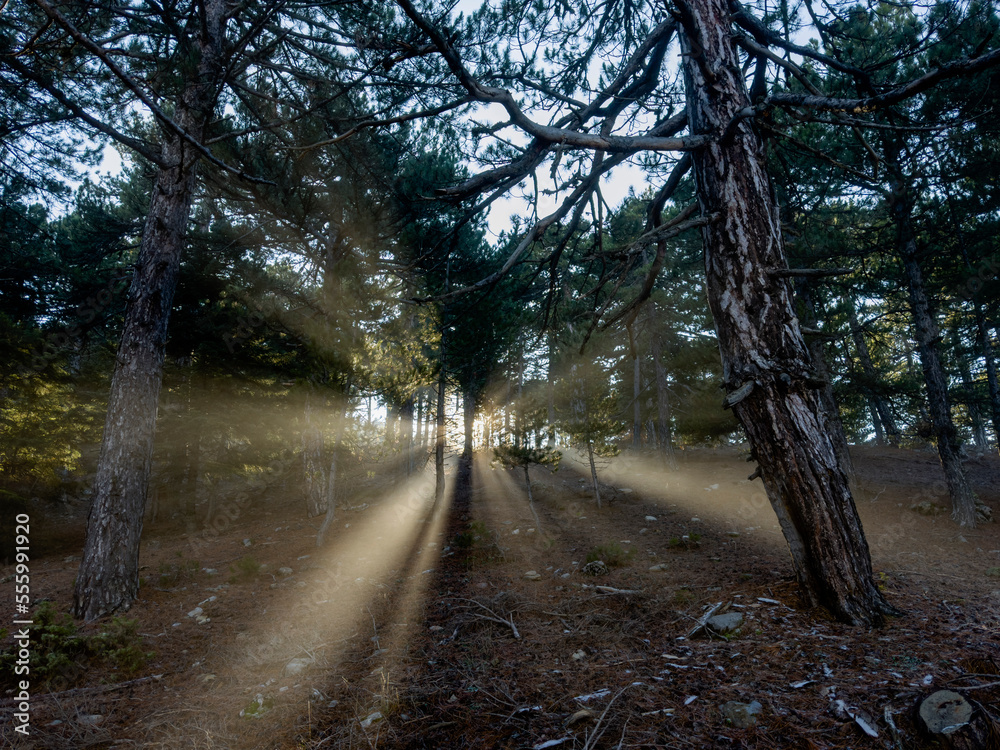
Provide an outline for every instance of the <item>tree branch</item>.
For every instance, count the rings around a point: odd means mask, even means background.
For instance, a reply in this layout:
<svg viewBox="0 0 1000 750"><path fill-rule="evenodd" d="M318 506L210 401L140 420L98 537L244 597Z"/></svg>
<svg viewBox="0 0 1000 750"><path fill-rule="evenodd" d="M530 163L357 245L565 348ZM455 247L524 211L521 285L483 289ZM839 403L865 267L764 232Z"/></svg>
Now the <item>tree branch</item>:
<svg viewBox="0 0 1000 750"><path fill-rule="evenodd" d="M170 130L187 142L209 162L226 171L250 182L272 185L276 183L249 175L214 156L209 149L168 116L141 88L129 75L118 66L105 50L76 28L74 24L46 0L33 0L47 16L62 27L76 42L96 56L147 108L159 120ZM158 166L164 166L158 161Z"/></svg>

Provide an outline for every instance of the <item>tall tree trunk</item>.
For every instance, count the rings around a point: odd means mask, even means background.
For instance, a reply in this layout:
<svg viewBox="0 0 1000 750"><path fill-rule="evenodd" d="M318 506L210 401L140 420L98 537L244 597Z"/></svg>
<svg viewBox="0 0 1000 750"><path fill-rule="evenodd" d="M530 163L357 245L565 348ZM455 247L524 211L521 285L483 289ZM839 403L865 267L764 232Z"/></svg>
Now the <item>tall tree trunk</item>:
<svg viewBox="0 0 1000 750"><path fill-rule="evenodd" d="M463 458L471 459L473 454L474 423L475 417L475 396L470 388L463 391L464 440L463 453Z"/></svg>
<svg viewBox="0 0 1000 750"><path fill-rule="evenodd" d="M399 420L399 415L400 407L394 403L387 403L386 408L385 443L386 449L390 451L395 450L397 443L397 424Z"/></svg>
<svg viewBox="0 0 1000 750"><path fill-rule="evenodd" d="M871 419L876 439L876 444L880 446L886 445L885 434L883 428L883 424L881 419L873 396L866 394L866 402Z"/></svg>
<svg viewBox="0 0 1000 750"><path fill-rule="evenodd" d="M541 534L541 527L540 520L533 503L533 494L529 470L529 466L526 462L523 466L529 508L532 514L536 524L536 530Z"/></svg>
<svg viewBox="0 0 1000 750"><path fill-rule="evenodd" d="M851 331L851 336L854 343L866 382L865 389L866 396L876 412L881 424L885 429L887 439L893 447L898 447L900 439L900 433L890 407L884 398L877 392L876 385L878 381L878 375L873 364L863 330L857 318L856 313L852 310L849 322ZM876 435L881 431L876 426Z"/></svg>
<svg viewBox="0 0 1000 750"><path fill-rule="evenodd" d="M413 420L414 410L414 399L412 395L406 399L401 407L399 424L400 424L401 441L404 452L404 460L407 476L412 475L414 468Z"/></svg>
<svg viewBox="0 0 1000 750"><path fill-rule="evenodd" d="M424 403L425 400L422 388L417 390L415 408L415 435L414 440L415 450L421 453L419 464L422 469L424 464L422 427L423 423Z"/></svg>
<svg viewBox="0 0 1000 750"><path fill-rule="evenodd" d="M323 464L323 447L324 439L320 416L316 413L315 404L317 397L314 386L310 384L306 393L304 403L304 414L302 436L304 491L308 518L312 518L325 512L325 493L327 482L326 473Z"/></svg>
<svg viewBox="0 0 1000 750"><path fill-rule="evenodd" d="M503 405L504 419L504 427L503 432L500 437L499 444L504 446L510 439L511 434L510 411L511 381L509 376L505 378L505 392Z"/></svg>
<svg viewBox="0 0 1000 750"><path fill-rule="evenodd" d="M594 491L596 503L598 508L601 508L602 504L596 467L595 458L593 447L593 441L588 439L586 444L587 446L589 465L591 473L592 484Z"/></svg>
<svg viewBox="0 0 1000 750"><path fill-rule="evenodd" d="M523 391L524 369L524 354L523 349L518 349L518 368L517 395L515 411L515 432L514 445L516 448L527 447L525 437Z"/></svg>
<svg viewBox="0 0 1000 750"><path fill-rule="evenodd" d="M690 133L713 135L713 140L693 154L698 197L704 215L713 219L703 230L709 300L718 333L728 405L733 408L748 437L772 505L788 544L801 594L807 604L825 606L839 621L872 626L896 611L885 599L874 581L868 547L845 474L828 435L828 425L794 309L791 285L773 273L787 267L777 209L765 163L764 147L751 122L737 115L750 105L731 33L729 9L725 0L676 0L682 28L681 39Z"/></svg>
<svg viewBox="0 0 1000 750"><path fill-rule="evenodd" d="M443 499L445 488L445 448L446 436L445 413L445 374L442 367L437 386L435 461L435 498L437 502Z"/></svg>
<svg viewBox="0 0 1000 750"><path fill-rule="evenodd" d="M330 464L327 474L327 482L325 490L326 509L323 521L317 533L316 542L316 547L322 547L325 539L325 535L335 519L336 511L337 475L338 469L338 458L348 417L346 408L341 408L336 415L337 421L333 446L331 452ZM346 407L346 398L343 406Z"/></svg>
<svg viewBox="0 0 1000 750"><path fill-rule="evenodd" d="M916 343L924 379L932 428L952 503L952 518L962 527L975 527L977 520L976 499L967 480L962 462L959 437L952 421L946 374L938 352L939 330L924 287L922 272L918 260L918 251L911 223L912 200L902 178L896 176L890 196L889 206L897 231L897 246L906 278Z"/></svg>
<svg viewBox="0 0 1000 750"><path fill-rule="evenodd" d="M127 301L124 324L115 364L84 549L74 591L74 615L90 620L130 607L139 592L138 562L143 513L150 473L167 329L195 187L198 154L174 132L165 130L160 154L165 165L157 172ZM189 134L200 141L213 114L219 77L227 6L222 0L203 0L199 31L191 39L192 49L180 51L179 57L194 61L196 68L187 71L185 87L174 108L174 120Z"/></svg>
<svg viewBox="0 0 1000 750"><path fill-rule="evenodd" d="M998 382L997 368L983 309L971 286L967 286L969 300L973 308L976 327L976 342L984 361L987 378L991 420L997 447L1000 452L1000 386ZM976 272L968 252L967 244L960 219L950 189L945 185L945 193L954 229L965 265L970 273Z"/></svg>
<svg viewBox="0 0 1000 750"><path fill-rule="evenodd" d="M546 446L548 450L554 450L556 441L555 423L556 419L554 394L555 390L554 365L555 353L555 338L554 334L550 332L548 338L547 375L546 391L547 403L547 442Z"/></svg>
<svg viewBox="0 0 1000 750"><path fill-rule="evenodd" d="M988 448L988 441L981 409L970 367L968 357L970 353L964 349L958 327L954 326L951 331L956 363L962 380L962 397L967 408L971 424L973 441L979 451L984 453Z"/></svg>
<svg viewBox="0 0 1000 750"><path fill-rule="evenodd" d="M654 333L652 340L652 355L654 360L655 368L657 399L657 440L658 448L664 459L666 466L672 471L676 471L678 467L672 437L670 396L667 381L666 370L662 361L662 339L659 333Z"/></svg>
<svg viewBox="0 0 1000 750"><path fill-rule="evenodd" d="M641 393L640 364L640 360L638 356L638 350L632 352L633 364L633 416L632 439L632 446L633 450L638 451L641 447L641 410L640 397Z"/></svg>

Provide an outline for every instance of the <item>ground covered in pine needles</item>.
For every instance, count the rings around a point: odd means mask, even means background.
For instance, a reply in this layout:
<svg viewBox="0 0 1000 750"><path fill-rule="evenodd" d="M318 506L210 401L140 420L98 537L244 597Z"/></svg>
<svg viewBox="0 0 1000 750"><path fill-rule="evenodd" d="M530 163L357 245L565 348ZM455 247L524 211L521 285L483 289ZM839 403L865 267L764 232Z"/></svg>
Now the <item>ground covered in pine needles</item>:
<svg viewBox="0 0 1000 750"><path fill-rule="evenodd" d="M446 502L433 505L431 475L397 478L386 468L341 503L334 532L321 550L314 545L319 520L303 518L304 504L279 482L262 482L251 499L225 503L212 528L194 528L177 519L146 525L140 600L119 619L86 625L64 621L83 539L85 506L33 509L32 597L49 601L34 632L30 737L13 733L13 695L9 681L0 690L1 744L29 748L764 748L944 748L921 732L915 709L923 698L941 688L956 691L972 705L980 745L1000 741L1000 523L962 531L948 519L940 470L931 452L859 448L857 498L881 587L906 616L873 630L843 626L798 601L787 551L759 481L747 482L748 466L737 450L683 450L678 472L667 472L654 456L619 457L602 469L602 507L597 508L585 465L568 453L558 471L532 469L533 507L528 505L522 472L493 467L486 456L452 466ZM967 462L975 490L1000 518L1000 460L990 455ZM735 631L693 633L709 611L743 616ZM733 712L731 702L760 705L752 717ZM0 569L1 588L14 589L9 566Z"/></svg>

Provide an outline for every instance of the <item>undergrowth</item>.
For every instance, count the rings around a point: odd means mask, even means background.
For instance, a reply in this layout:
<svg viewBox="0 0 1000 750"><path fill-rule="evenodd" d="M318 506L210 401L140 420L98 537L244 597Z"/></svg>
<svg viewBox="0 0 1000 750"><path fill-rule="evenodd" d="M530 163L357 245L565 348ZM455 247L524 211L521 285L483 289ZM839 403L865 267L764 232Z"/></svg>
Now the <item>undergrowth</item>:
<svg viewBox="0 0 1000 750"><path fill-rule="evenodd" d="M587 563L598 561L602 561L610 567L621 567L626 565L631 561L635 554L634 550L625 550L616 541L599 545L590 550L585 558Z"/></svg>
<svg viewBox="0 0 1000 750"><path fill-rule="evenodd" d="M144 650L142 638L138 631L138 620L115 617L99 632L87 635L80 632L68 614L58 612L51 602L43 602L33 615L30 636L28 667L31 683L50 690L63 690L72 687L89 671L102 668L115 669L122 677L129 677L142 670L155 653ZM13 686L24 677L23 668L18 675L18 645L12 644L0 653L0 685Z"/></svg>

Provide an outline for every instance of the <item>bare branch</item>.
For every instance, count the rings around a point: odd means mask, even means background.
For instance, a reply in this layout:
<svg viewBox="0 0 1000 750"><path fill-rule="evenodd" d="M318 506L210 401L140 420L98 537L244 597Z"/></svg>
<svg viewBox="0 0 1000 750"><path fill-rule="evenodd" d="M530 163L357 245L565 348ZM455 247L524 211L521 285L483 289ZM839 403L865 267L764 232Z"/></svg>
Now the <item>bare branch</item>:
<svg viewBox="0 0 1000 750"><path fill-rule="evenodd" d="M139 154L146 159L160 167L167 166L150 143L135 138L121 132L92 115L79 105L72 101L70 97L46 78L19 62L15 56L8 56L3 60L5 64L13 70L33 82L47 92L73 115L89 125L99 132L111 138Z"/></svg>
<svg viewBox="0 0 1000 750"><path fill-rule="evenodd" d="M792 106L824 111L837 111L858 114L887 108L932 88L945 80L972 75L1000 64L1000 49L979 57L962 59L951 63L945 64L914 80L878 95L864 98L850 99L811 95L785 93L775 94L766 98L764 103L768 106Z"/></svg>

